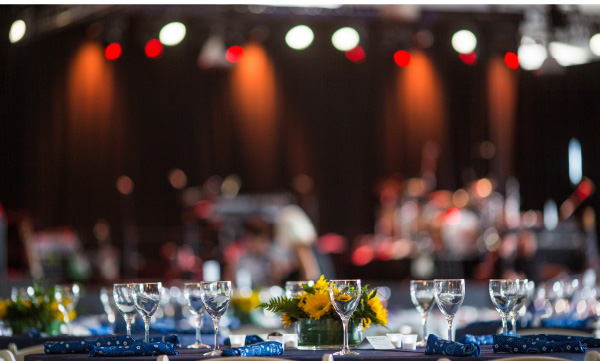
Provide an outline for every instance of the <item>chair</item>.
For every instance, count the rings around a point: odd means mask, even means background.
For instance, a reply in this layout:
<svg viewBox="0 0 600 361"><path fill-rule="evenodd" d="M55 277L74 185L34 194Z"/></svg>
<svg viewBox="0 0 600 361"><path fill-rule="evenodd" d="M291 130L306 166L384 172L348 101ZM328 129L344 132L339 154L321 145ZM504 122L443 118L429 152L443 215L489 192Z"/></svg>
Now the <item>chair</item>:
<svg viewBox="0 0 600 361"><path fill-rule="evenodd" d="M584 358L584 361L600 361L600 354L598 351L592 350L588 350Z"/></svg>
<svg viewBox="0 0 600 361"><path fill-rule="evenodd" d="M6 349L2 349L4 350L0 350L0 360L7 361L16 361L14 356L11 351L10 351Z"/></svg>
<svg viewBox="0 0 600 361"><path fill-rule="evenodd" d="M43 344L27 347L20 350L18 350L16 344L12 343L11 342L8 346L8 351L10 351L14 357L13 361L24 361L24 357L29 354L44 353L44 346Z"/></svg>

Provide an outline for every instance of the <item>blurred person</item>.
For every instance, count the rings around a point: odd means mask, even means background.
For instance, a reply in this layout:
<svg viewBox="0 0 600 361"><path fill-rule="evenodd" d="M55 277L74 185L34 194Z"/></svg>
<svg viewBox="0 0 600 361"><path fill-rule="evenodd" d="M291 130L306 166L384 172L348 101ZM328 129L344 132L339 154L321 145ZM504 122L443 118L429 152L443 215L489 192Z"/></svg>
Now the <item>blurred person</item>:
<svg viewBox="0 0 600 361"><path fill-rule="evenodd" d="M289 272L285 259L278 250L271 237L271 225L266 222L260 217L251 217L245 222L241 239L227 248L225 252L226 265L224 279L235 280L238 287L248 285L240 285L238 278L239 272L247 272L244 277L250 276L251 288L259 288L281 283L283 276Z"/></svg>

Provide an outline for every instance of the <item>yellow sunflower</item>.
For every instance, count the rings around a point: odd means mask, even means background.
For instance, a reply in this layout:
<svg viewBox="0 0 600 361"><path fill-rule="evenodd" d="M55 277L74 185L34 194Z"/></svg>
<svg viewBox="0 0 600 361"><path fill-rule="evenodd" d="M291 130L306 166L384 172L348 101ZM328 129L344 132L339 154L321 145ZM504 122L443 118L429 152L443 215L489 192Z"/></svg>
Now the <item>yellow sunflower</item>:
<svg viewBox="0 0 600 361"><path fill-rule="evenodd" d="M285 328L286 328L293 325L295 321L293 321L291 317L289 315L283 314L281 320Z"/></svg>
<svg viewBox="0 0 600 361"><path fill-rule="evenodd" d="M324 275L321 275L321 276L317 282L313 285L313 290L314 288L315 292L324 291L328 292L329 288L329 282L328 282L324 279Z"/></svg>
<svg viewBox="0 0 600 361"><path fill-rule="evenodd" d="M370 307L375 314L379 322L384 325L388 323L387 314L387 309L383 308L383 306L379 297L374 297L368 300L368 302L369 307Z"/></svg>
<svg viewBox="0 0 600 361"><path fill-rule="evenodd" d="M367 331L366 330L366 328L369 328L371 323L371 320L368 318L363 318L362 321L363 328L363 332Z"/></svg>
<svg viewBox="0 0 600 361"><path fill-rule="evenodd" d="M304 301L301 306L302 310L312 318L316 320L320 319L324 315L330 310L332 306L328 293L322 292L317 292L313 295L308 294L303 301Z"/></svg>
<svg viewBox="0 0 600 361"><path fill-rule="evenodd" d="M1 300L0 301L0 319L2 319L6 317L7 313L7 306L8 300L5 301Z"/></svg>

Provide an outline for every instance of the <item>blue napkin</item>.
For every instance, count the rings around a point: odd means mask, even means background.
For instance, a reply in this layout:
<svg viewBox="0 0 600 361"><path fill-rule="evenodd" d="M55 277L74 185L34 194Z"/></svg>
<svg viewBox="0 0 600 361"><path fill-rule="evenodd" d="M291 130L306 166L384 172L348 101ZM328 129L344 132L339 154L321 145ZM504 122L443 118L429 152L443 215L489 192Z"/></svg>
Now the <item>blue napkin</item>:
<svg viewBox="0 0 600 361"><path fill-rule="evenodd" d="M500 352L517 353L536 353L559 352L581 353L585 353L588 347L579 341L549 341L527 337L519 337L499 335L493 335L494 342L493 349L494 353Z"/></svg>
<svg viewBox="0 0 600 361"><path fill-rule="evenodd" d="M103 357L128 356L146 356L169 355L179 355L178 351L174 350L173 344L159 342L153 343L135 342L133 345L109 346L104 347L100 346L94 346L88 356L93 357L99 356Z"/></svg>
<svg viewBox="0 0 600 361"><path fill-rule="evenodd" d="M261 343L265 341L260 337L257 335L246 335L245 340L245 345L250 345L258 343ZM228 346L232 345L231 344L230 338L226 338L224 341L224 345Z"/></svg>
<svg viewBox="0 0 600 361"><path fill-rule="evenodd" d="M265 342L249 346L234 348L226 349L222 351L222 356L233 357L262 356L275 356L283 354L283 344L274 340Z"/></svg>
<svg viewBox="0 0 600 361"><path fill-rule="evenodd" d="M131 336L118 336L114 336L97 338L93 339L88 339L76 341L48 341L44 342L44 350L46 354L77 353L89 353L94 347L117 346L130 345L136 342Z"/></svg>
<svg viewBox="0 0 600 361"><path fill-rule="evenodd" d="M175 348L180 348L181 346L181 342L179 336L175 334L171 334L169 335L168 335L149 337L149 342L152 343L160 342L173 344Z"/></svg>
<svg viewBox="0 0 600 361"><path fill-rule="evenodd" d="M600 347L600 339L592 337L574 336L563 335L541 334L531 335L522 336L523 338L527 338L535 340L540 340L556 342L560 342L579 341L583 345L587 346L589 348L595 348Z"/></svg>
<svg viewBox="0 0 600 361"><path fill-rule="evenodd" d="M427 355L438 355L461 356L466 356L479 357L481 352L479 345L475 343L462 343L445 340L438 338L435 334L430 334L428 337L425 353Z"/></svg>
<svg viewBox="0 0 600 361"><path fill-rule="evenodd" d="M493 339L492 335L474 335L468 334L461 337L457 340L457 342L464 343L474 343L480 345L489 345L493 344Z"/></svg>

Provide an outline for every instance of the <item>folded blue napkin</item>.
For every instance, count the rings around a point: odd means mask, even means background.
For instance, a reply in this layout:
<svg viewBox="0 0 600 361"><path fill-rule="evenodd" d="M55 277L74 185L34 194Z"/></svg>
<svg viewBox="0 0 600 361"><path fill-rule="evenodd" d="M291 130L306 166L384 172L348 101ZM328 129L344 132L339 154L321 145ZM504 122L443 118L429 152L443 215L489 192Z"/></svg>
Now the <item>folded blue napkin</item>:
<svg viewBox="0 0 600 361"><path fill-rule="evenodd" d="M94 346L88 356L93 357L99 356L104 357L137 356L146 356L169 355L177 355L180 353L174 349L172 344L160 342L153 343L135 342L133 345L109 346L104 347L100 346Z"/></svg>
<svg viewBox="0 0 600 361"><path fill-rule="evenodd" d="M540 340L556 342L560 342L579 341L583 345L587 346L589 348L596 348L600 347L600 340L599 338L579 336L558 335L546 334L538 334L536 335L525 335L520 337L527 338L536 340Z"/></svg>
<svg viewBox="0 0 600 361"><path fill-rule="evenodd" d="M173 344L175 348L180 348L181 346L181 342L179 336L175 334L171 334L169 335L157 336L153 336L149 337L149 342L152 343L160 342Z"/></svg>
<svg viewBox="0 0 600 361"><path fill-rule="evenodd" d="M75 353L88 353L95 347L132 345L136 341L130 336L115 336L104 337L74 341L48 341L44 342L44 350L46 354Z"/></svg>
<svg viewBox="0 0 600 361"><path fill-rule="evenodd" d="M479 357L481 352L479 345L475 343L463 343L445 340L438 338L435 334L430 334L428 337L425 353L427 355L437 355L460 356L466 356Z"/></svg>
<svg viewBox="0 0 600 361"><path fill-rule="evenodd" d="M275 356L283 354L283 344L279 342L275 341L269 341L253 345L235 348L226 349L222 351L222 356L233 357L262 356Z"/></svg>
<svg viewBox="0 0 600 361"><path fill-rule="evenodd" d="M260 337L257 335L246 335L245 340L245 345L250 345L258 343L261 343L265 341ZM226 338L224 341L224 345L228 346L232 345L231 344L230 338Z"/></svg>
<svg viewBox="0 0 600 361"><path fill-rule="evenodd" d="M480 345L489 345L493 344L493 339L492 335L474 335L468 334L461 337L457 340L457 342L464 343L474 343Z"/></svg>
<svg viewBox="0 0 600 361"><path fill-rule="evenodd" d="M519 337L499 335L493 335L494 342L493 349L494 353L500 352L517 353L536 353L559 352L581 353L585 353L588 347L579 341L548 341L531 337Z"/></svg>

